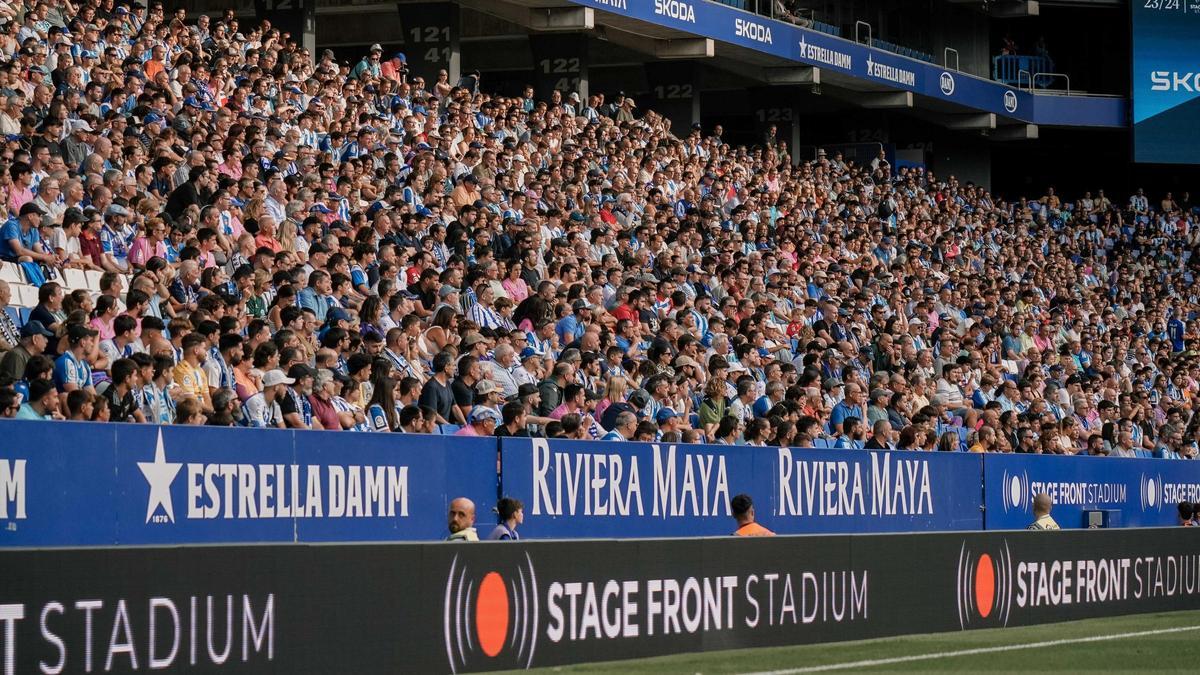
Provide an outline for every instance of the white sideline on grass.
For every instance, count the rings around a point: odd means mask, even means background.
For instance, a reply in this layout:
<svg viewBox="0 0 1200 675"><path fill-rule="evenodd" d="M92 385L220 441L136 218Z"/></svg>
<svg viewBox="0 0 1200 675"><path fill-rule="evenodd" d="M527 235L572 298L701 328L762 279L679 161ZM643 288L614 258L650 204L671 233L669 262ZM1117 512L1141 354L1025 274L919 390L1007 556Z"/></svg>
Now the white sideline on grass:
<svg viewBox="0 0 1200 675"><path fill-rule="evenodd" d="M746 675L794 675L805 673L864 668L918 661L959 657L1000 652L1042 648L1071 644L1097 642L1190 631L1200 630L1200 625L1150 630L1137 632L1045 641L1041 642L959 650L902 656L896 657L827 664L805 667L753 673Z"/></svg>

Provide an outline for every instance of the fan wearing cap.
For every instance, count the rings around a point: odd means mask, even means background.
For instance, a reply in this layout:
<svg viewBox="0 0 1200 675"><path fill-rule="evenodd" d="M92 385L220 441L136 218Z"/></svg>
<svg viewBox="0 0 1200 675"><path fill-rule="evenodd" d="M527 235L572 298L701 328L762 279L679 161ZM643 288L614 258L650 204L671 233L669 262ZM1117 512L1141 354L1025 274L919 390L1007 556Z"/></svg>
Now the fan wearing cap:
<svg viewBox="0 0 1200 675"><path fill-rule="evenodd" d="M316 370L304 363L298 363L291 366L287 374L293 382L286 390L286 394L278 402L283 415L284 422L288 428L309 429L323 429L320 420L314 417L312 406L309 401L316 375Z"/></svg>
<svg viewBox="0 0 1200 675"><path fill-rule="evenodd" d="M572 303L572 313L566 316L555 325L555 332L558 337L560 345L569 345L582 338L588 324L591 320L592 311L586 300L579 298Z"/></svg>
<svg viewBox="0 0 1200 675"><path fill-rule="evenodd" d="M32 201L21 206L17 218L10 218L0 229L0 260L11 262L38 262L55 267L61 263L56 256L46 250L41 238L40 227L45 212Z"/></svg>
<svg viewBox="0 0 1200 675"><path fill-rule="evenodd" d="M380 66L380 76L385 79L398 83L404 83L407 73L406 55L402 52L398 52Z"/></svg>
<svg viewBox="0 0 1200 675"><path fill-rule="evenodd" d="M95 349L98 332L82 324L70 324L67 328L67 341L68 349L55 361L54 374L55 383L60 391L67 392L83 389L95 394L92 379L92 369L85 357Z"/></svg>
<svg viewBox="0 0 1200 675"><path fill-rule="evenodd" d="M243 416L249 426L259 428L286 428L280 401L288 396L288 386L294 384L295 380L286 376L281 369L273 369L264 374L262 382L262 390L248 398L242 407Z"/></svg>
<svg viewBox="0 0 1200 675"><path fill-rule="evenodd" d="M474 436L489 437L493 436L498 425L502 423L501 415L494 409L480 404L473 407L467 416L467 425L455 432L454 436Z"/></svg>
<svg viewBox="0 0 1200 675"><path fill-rule="evenodd" d="M20 329L20 340L18 345L4 354L0 361L0 375L7 375L13 382L19 381L24 378L25 368L31 357L45 353L51 339L55 338L55 334L44 326L40 321L31 320Z"/></svg>
<svg viewBox="0 0 1200 675"><path fill-rule="evenodd" d="M503 393L498 385L490 379L483 379L475 384L475 404L485 406L495 410L499 410L504 401L503 397Z"/></svg>
<svg viewBox="0 0 1200 675"><path fill-rule="evenodd" d="M655 416L655 421L658 425L659 429L656 435L656 441L662 440L664 435L670 433L676 434L680 433L682 429L688 426L684 417L671 408L666 407L659 409Z"/></svg>
<svg viewBox="0 0 1200 675"><path fill-rule="evenodd" d="M381 76L381 61L383 50L382 46L377 43L371 46L368 53L353 69L350 76L355 79L363 79L364 74L372 78L377 79Z"/></svg>

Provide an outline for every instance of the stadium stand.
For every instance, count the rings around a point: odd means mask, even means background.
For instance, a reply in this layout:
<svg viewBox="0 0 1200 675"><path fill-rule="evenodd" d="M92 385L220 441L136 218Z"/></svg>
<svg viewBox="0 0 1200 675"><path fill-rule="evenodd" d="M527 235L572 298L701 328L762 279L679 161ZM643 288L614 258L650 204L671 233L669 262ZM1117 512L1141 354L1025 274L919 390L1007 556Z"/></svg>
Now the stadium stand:
<svg viewBox="0 0 1200 675"><path fill-rule="evenodd" d="M734 148L697 126L673 135L659 114L601 94L543 101L477 93L443 83L427 89L406 83L404 60L375 48L349 66L260 29L117 3L103 29L64 6L7 15L0 30L0 129L6 134L0 190L9 217L0 234L0 346L25 366L0 384L27 396L32 379L52 378L59 393L4 410L16 417L391 431L424 414L444 434L468 434L508 402L530 416L526 434L612 439L620 411L638 415L637 439L815 447L869 447L1195 458L1200 437L1196 275L1197 209L1186 193L1111 199L1101 190L1067 199L1053 192L1009 201L948 175L891 166L884 157L853 164L834 152L801 162L780 144ZM932 56L878 39L875 46L928 62Z"/></svg>

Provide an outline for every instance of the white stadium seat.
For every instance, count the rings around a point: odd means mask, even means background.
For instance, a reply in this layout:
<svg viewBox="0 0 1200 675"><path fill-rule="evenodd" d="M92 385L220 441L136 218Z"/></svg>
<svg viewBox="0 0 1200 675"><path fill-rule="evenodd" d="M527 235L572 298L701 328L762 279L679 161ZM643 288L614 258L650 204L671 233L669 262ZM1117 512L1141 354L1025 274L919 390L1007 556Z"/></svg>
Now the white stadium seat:
<svg viewBox="0 0 1200 675"><path fill-rule="evenodd" d="M0 263L0 279L11 284L22 284L26 282L18 264L9 262Z"/></svg>
<svg viewBox="0 0 1200 675"><path fill-rule="evenodd" d="M83 270L68 268L63 271L63 283L68 290L73 290L87 288L87 278Z"/></svg>
<svg viewBox="0 0 1200 675"><path fill-rule="evenodd" d="M38 288L34 286L22 283L11 284L12 296L12 304L21 307L35 307L38 303Z"/></svg>

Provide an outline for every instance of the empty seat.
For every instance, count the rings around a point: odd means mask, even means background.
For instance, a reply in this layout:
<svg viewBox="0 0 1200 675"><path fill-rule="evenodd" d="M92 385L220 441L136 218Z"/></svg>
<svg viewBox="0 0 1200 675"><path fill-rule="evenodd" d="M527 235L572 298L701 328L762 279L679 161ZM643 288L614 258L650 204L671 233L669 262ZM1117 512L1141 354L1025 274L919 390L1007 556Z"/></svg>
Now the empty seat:
<svg viewBox="0 0 1200 675"><path fill-rule="evenodd" d="M100 282L102 275L100 271L88 270L84 272L86 279L86 289L99 292L100 288Z"/></svg>
<svg viewBox="0 0 1200 675"><path fill-rule="evenodd" d="M12 303L18 306L25 307L35 307L38 303L38 288L24 283L15 283L10 285L12 292Z"/></svg>
<svg viewBox="0 0 1200 675"><path fill-rule="evenodd" d="M28 322L31 312L31 308L25 307L18 307L18 313L20 318L19 325L22 326Z"/></svg>
<svg viewBox="0 0 1200 675"><path fill-rule="evenodd" d="M68 268L63 271L63 283L68 290L82 289L87 288L87 278L83 270Z"/></svg>
<svg viewBox="0 0 1200 675"><path fill-rule="evenodd" d="M0 264L0 279L11 284L24 284L25 280L18 263L4 262Z"/></svg>
<svg viewBox="0 0 1200 675"><path fill-rule="evenodd" d="M462 428L460 425L452 424L442 424L438 426L438 430L441 435L453 435Z"/></svg>

